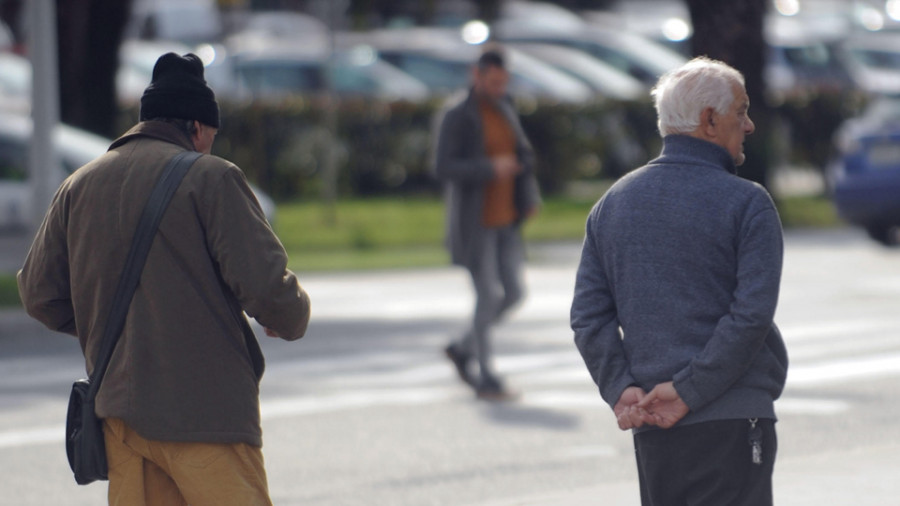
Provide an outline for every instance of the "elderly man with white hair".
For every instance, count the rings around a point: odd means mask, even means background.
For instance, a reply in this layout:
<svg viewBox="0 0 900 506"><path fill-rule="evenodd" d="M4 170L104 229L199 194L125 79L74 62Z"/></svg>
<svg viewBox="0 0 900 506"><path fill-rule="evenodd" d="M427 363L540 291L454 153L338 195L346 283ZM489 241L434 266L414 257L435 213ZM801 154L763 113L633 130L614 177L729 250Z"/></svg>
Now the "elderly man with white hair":
<svg viewBox="0 0 900 506"><path fill-rule="evenodd" d="M643 506L772 505L772 475L777 446L774 403L784 388L788 362L785 346L773 319L779 292L783 251L782 229L776 209L766 189L735 174L744 160L743 139L754 131L742 74L724 63L700 56L661 77L653 92L663 146L660 156L617 181L595 206L588 217L571 312L571 324L579 351L604 400L613 408L620 430L633 430Z"/></svg>

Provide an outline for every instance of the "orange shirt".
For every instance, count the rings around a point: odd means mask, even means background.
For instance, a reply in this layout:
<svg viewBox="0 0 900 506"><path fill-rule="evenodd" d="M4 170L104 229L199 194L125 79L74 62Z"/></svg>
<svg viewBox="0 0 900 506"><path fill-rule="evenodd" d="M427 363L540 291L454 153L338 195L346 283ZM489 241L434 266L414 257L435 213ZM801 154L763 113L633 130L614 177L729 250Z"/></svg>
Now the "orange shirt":
<svg viewBox="0 0 900 506"><path fill-rule="evenodd" d="M482 224L487 227L501 227L512 224L516 220L517 216L514 200L515 177L494 178L485 188L482 218ZM489 158L500 156L515 156L515 149L516 141L515 134L502 112L495 105L481 99L479 106L483 128L486 153Z"/></svg>

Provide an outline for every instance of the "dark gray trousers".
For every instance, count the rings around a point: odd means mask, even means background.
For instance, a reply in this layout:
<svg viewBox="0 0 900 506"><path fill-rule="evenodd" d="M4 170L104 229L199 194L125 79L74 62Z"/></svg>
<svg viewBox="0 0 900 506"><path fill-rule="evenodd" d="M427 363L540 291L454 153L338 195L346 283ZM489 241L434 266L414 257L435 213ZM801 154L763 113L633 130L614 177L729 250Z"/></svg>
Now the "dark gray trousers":
<svg viewBox="0 0 900 506"><path fill-rule="evenodd" d="M727 420L706 422L663 430L652 430L638 433L634 437L641 493L642 506L773 506L772 477L777 450L777 439L773 419L761 419L756 423L761 429L761 463L754 463L750 442L750 422L746 420Z"/></svg>
<svg viewBox="0 0 900 506"><path fill-rule="evenodd" d="M524 260L524 248L519 226L511 225L506 227L486 229L482 250L477 260L469 269L476 295L476 301L472 325L464 336L459 345L462 352L477 358L483 379L494 377L490 333L490 327L503 316L505 312L522 299L524 295L522 276Z"/></svg>

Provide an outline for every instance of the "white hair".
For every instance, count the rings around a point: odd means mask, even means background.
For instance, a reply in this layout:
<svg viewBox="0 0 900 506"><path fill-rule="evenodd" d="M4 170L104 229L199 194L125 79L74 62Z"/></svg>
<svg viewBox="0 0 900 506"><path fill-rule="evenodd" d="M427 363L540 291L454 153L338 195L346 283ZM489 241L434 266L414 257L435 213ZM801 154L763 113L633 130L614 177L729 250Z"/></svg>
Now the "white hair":
<svg viewBox="0 0 900 506"><path fill-rule="evenodd" d="M659 133L663 137L672 134L684 134L692 132L700 125L700 115L704 109L711 107L719 114L726 114L735 99L733 87L737 83L742 89L745 85L743 74L723 62L704 57L697 57L678 68L672 70L663 75L651 92L657 112Z"/></svg>

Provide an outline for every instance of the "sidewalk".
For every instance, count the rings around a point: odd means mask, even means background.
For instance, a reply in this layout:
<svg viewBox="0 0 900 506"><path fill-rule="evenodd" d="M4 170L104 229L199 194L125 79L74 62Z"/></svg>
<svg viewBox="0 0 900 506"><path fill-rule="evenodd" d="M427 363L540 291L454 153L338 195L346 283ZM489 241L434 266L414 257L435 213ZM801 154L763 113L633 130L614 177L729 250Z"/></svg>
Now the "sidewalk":
<svg viewBox="0 0 900 506"><path fill-rule="evenodd" d="M900 505L900 460L897 456L900 451L900 445L886 446L819 454L810 456L779 459L776 463L774 482L774 504L794 506L816 506L831 505L876 506ZM486 502L471 506L585 506L589 505L640 506L637 478L633 481L604 484L580 489Z"/></svg>

